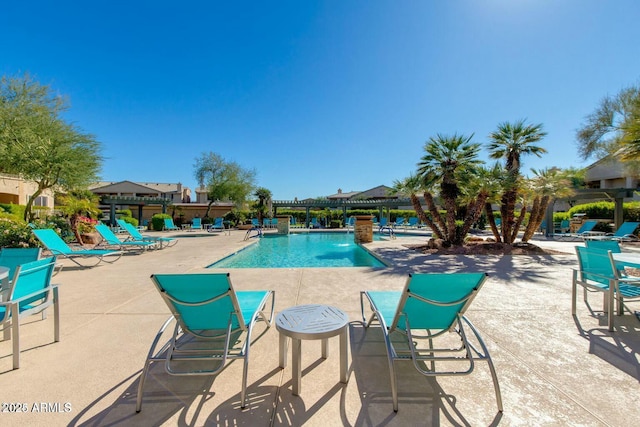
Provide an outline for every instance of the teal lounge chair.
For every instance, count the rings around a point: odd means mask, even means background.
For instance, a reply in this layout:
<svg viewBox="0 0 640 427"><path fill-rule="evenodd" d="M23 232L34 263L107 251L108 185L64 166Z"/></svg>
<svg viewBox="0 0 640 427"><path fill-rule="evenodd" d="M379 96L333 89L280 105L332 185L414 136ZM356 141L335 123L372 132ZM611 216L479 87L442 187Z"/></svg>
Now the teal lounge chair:
<svg viewBox="0 0 640 427"><path fill-rule="evenodd" d="M407 227L414 228L419 228L419 219L416 217L411 217L408 219L407 226Z"/></svg>
<svg viewBox="0 0 640 427"><path fill-rule="evenodd" d="M211 232L218 230L219 231L223 231L225 230L224 221L222 217L219 217L215 218L214 223L209 226L208 231Z"/></svg>
<svg viewBox="0 0 640 427"><path fill-rule="evenodd" d="M569 233L555 234L555 236L562 238L568 238L581 240L587 238L585 237L591 238L597 235L597 233L594 233L593 230L599 221L595 220L586 220L582 225L575 233Z"/></svg>
<svg viewBox="0 0 640 427"><path fill-rule="evenodd" d="M215 375L224 369L227 359L244 359L240 405L244 409L246 400L247 373L252 330L257 321L262 320L270 327L272 323L274 308L274 291L235 291L231 283L229 273L207 273L203 274L158 274L150 277L173 315L162 326L153 342L144 365L139 381L136 405L136 412L140 412L142 403L144 382L152 363L162 361L167 372L172 375ZM169 341L156 350L160 339L165 331L174 320L175 322L173 333ZM270 310L266 305L271 298Z"/></svg>
<svg viewBox="0 0 640 427"><path fill-rule="evenodd" d="M138 250L142 251L156 247L156 242L150 241L139 241L129 240L121 241L111 230L107 225L99 224L95 226L96 230L101 236L103 240L95 248L104 246L111 247L121 251L127 249Z"/></svg>
<svg viewBox="0 0 640 427"><path fill-rule="evenodd" d="M597 240L613 240L621 242L630 241L639 241L638 237L634 233L640 224L640 222L624 222L614 233L610 233L603 235L591 236L587 236L586 239Z"/></svg>
<svg viewBox="0 0 640 427"><path fill-rule="evenodd" d="M367 328L374 319L378 321L384 336L390 373L393 410L398 411L398 391L394 362L399 361L412 361L419 373L428 377L469 375L473 372L476 360L488 362L499 412L503 410L501 395L496 372L488 350L478 332L464 314L486 279L486 273L473 273L437 274L410 274L403 291L361 291L361 311L364 324ZM440 347L438 337L448 338L452 333L460 340L458 348L453 348L451 340L445 339ZM368 319L365 315L365 305L370 307L372 313ZM469 330L474 338L470 340Z"/></svg>
<svg viewBox="0 0 640 427"><path fill-rule="evenodd" d="M41 248L2 248L0 251L0 266L7 267L9 268L8 277L12 279L17 268L20 265L40 259L41 253Z"/></svg>
<svg viewBox="0 0 640 427"><path fill-rule="evenodd" d="M41 243L55 256L61 256L70 260L81 267L89 267L97 265L102 261L110 263L114 262L122 256L123 251L96 249L81 249L75 250L68 246L66 242L52 229L35 229L31 230ZM114 257L108 260L107 257Z"/></svg>
<svg viewBox="0 0 640 427"><path fill-rule="evenodd" d="M201 230L203 229L202 225L201 218L194 218L192 219L191 230Z"/></svg>
<svg viewBox="0 0 640 427"><path fill-rule="evenodd" d="M489 366L499 412L502 412L502 398L495 369L487 348L478 332L464 314L487 278L485 273L410 274L402 292L388 291L364 291L360 293L360 305L364 324L366 328L376 319L380 325L386 345L391 379L391 393L394 411L398 412L398 388L396 384L395 361L412 361L414 366L419 373L428 377L467 375L473 372L476 361L486 361ZM450 339L445 339L440 347L438 337L448 338L452 333L460 340L458 347L454 348ZM367 321L365 314L365 305L370 307L372 313ZM469 330L474 338L470 340Z"/></svg>
<svg viewBox="0 0 640 427"><path fill-rule="evenodd" d="M124 221L125 220L118 219L117 221L120 227L121 227L130 235L129 239L134 241L149 242L155 242L159 244L159 248L168 247L175 245L178 241L178 239L174 238L154 236L145 236L141 234L134 226Z"/></svg>
<svg viewBox="0 0 640 427"><path fill-rule="evenodd" d="M53 304L54 310L54 342L60 341L59 326L58 285L52 285L51 281L56 261L56 257L51 257L22 264L17 267L12 280L7 289L0 290L0 329L4 330L4 340L12 339L13 369L20 369L20 319L36 314L42 314L42 319L46 318L45 310Z"/></svg>
<svg viewBox="0 0 640 427"><path fill-rule="evenodd" d="M165 218L164 221L164 230L167 231L171 231L180 230L180 228L174 225L173 219L169 218Z"/></svg>

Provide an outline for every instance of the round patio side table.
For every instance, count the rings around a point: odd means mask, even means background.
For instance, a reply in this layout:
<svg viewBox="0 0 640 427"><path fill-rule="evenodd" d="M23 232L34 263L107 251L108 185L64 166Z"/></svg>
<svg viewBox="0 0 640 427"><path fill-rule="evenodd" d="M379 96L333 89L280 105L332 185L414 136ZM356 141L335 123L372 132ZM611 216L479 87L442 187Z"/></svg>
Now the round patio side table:
<svg viewBox="0 0 640 427"><path fill-rule="evenodd" d="M292 395L299 395L301 388L301 341L322 339L322 357L326 359L328 355L328 338L335 336L340 336L340 382L346 383L348 379L348 316L341 310L335 307L326 305L311 304L291 307L280 312L275 318L276 328L279 332L279 367L286 368L287 338L292 338Z"/></svg>

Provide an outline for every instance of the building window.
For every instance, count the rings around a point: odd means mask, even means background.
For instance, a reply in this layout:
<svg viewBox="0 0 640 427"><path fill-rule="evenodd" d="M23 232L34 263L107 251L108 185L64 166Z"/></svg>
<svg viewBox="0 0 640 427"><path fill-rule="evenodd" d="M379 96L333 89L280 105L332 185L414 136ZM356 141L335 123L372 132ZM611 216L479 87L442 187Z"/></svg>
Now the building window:
<svg viewBox="0 0 640 427"><path fill-rule="evenodd" d="M38 196L34 201L33 205L35 206L44 207L48 206L48 197L44 196Z"/></svg>

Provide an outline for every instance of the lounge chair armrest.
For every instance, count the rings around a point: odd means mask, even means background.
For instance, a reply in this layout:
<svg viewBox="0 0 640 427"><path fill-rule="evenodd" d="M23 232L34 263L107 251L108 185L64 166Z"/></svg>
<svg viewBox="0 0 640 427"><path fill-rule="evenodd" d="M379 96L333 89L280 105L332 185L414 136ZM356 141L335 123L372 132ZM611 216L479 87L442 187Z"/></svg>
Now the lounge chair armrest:
<svg viewBox="0 0 640 427"><path fill-rule="evenodd" d="M54 284L47 286L47 287L31 293L23 296L19 298L15 298L10 301L7 302L9 303L19 303L23 301L23 300L27 300L35 297L39 295L53 290L59 286L57 285L53 285Z"/></svg>

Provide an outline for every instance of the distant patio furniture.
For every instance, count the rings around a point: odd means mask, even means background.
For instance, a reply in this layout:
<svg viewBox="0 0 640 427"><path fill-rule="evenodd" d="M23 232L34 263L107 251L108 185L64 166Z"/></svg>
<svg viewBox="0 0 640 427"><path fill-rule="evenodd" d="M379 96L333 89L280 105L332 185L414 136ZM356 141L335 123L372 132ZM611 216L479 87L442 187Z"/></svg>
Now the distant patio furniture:
<svg viewBox="0 0 640 427"><path fill-rule="evenodd" d="M50 306L54 306L54 342L60 341L59 327L58 285L52 285L51 281L56 261L56 257L49 257L19 265L16 269L13 279L6 289L4 287L0 292L0 329L4 330L4 340L13 339L12 353L13 359L13 369L20 369L20 319L36 314L41 314L43 319L47 319L45 311Z"/></svg>
<svg viewBox="0 0 640 427"><path fill-rule="evenodd" d="M134 241L149 242L155 242L159 244L159 248L161 249L164 247L170 247L178 243L178 239L174 238L157 236L147 236L143 235L134 227L130 224L120 219L116 222L128 233L130 237L129 239Z"/></svg>
<svg viewBox="0 0 640 427"><path fill-rule="evenodd" d="M555 237L563 238L567 238L575 240L583 240L587 237L591 238L597 235L602 235L605 233L599 232L594 232L593 230L599 221L595 220L586 220L582 225L575 233L569 233L555 234Z"/></svg>
<svg viewBox="0 0 640 427"><path fill-rule="evenodd" d="M225 229L224 220L222 217L219 217L215 218L213 223L209 225L208 230L210 232L218 230L219 231L224 231Z"/></svg>
<svg viewBox="0 0 640 427"><path fill-rule="evenodd" d="M202 225L201 218L193 218L192 221L191 228L192 232L194 230L201 230L203 229Z"/></svg>
<svg viewBox="0 0 640 427"><path fill-rule="evenodd" d="M634 233L640 224L640 222L625 222L613 233L609 233L602 235L593 236L589 236L585 237L586 239L599 240L613 240L622 242L633 241L637 241L640 239Z"/></svg>
<svg viewBox="0 0 640 427"><path fill-rule="evenodd" d="M138 250L142 251L156 247L157 242L149 241L141 241L129 240L121 241L111 230L107 225L99 224L95 226L96 231L100 234L103 239L96 247L96 248L104 246L111 247L117 250Z"/></svg>
<svg viewBox="0 0 640 427"><path fill-rule="evenodd" d="M165 218L164 221L164 230L167 231L173 231L180 230L180 228L176 226L171 218Z"/></svg>
<svg viewBox="0 0 640 427"><path fill-rule="evenodd" d="M478 332L464 314L486 280L487 275L483 273L432 273L409 275L403 291L362 291L360 295L362 320L367 328L374 320L378 320L385 342L390 373L393 410L398 412L398 388L396 382L395 361L411 361L418 372L427 377L468 375L474 371L476 361L487 361L493 382L494 391L499 412L503 410L501 395L495 368L487 348ZM365 308L368 304L372 312L368 319L365 315ZM459 340L458 346L453 348L452 335Z"/></svg>
<svg viewBox="0 0 640 427"><path fill-rule="evenodd" d="M419 228L419 221L418 217L410 217L407 222L406 226L410 228Z"/></svg>
<svg viewBox="0 0 640 427"><path fill-rule="evenodd" d="M162 361L167 372L171 375L216 375L224 369L228 359L243 359L242 385L240 399L240 407L244 409L246 402L247 374L253 327L257 321L262 320L270 327L272 323L274 308L274 291L235 291L233 287L228 273L207 273L203 274L155 274L150 277L172 314L162 326L152 344L147 357L139 380L136 404L136 412L140 412L142 404L144 383L152 363ZM175 320L175 326L172 335L168 342L158 348L158 344L165 331ZM271 297L271 307L266 305ZM217 362L217 366L212 366L212 362Z"/></svg>
<svg viewBox="0 0 640 427"><path fill-rule="evenodd" d="M77 265L84 268L94 266L98 264L102 261L109 263L115 262L122 256L123 252L116 250L94 249L80 249L74 250L52 229L35 229L31 230L41 243L55 256L61 256L73 262ZM107 257L116 257L112 259L107 259Z"/></svg>
<svg viewBox="0 0 640 427"><path fill-rule="evenodd" d="M612 240L602 240L586 239L585 242L586 247L590 249L597 249L605 251L610 251L614 253L620 253L621 251L620 245L618 241Z"/></svg>

